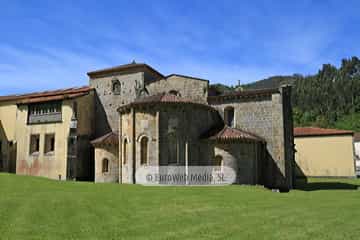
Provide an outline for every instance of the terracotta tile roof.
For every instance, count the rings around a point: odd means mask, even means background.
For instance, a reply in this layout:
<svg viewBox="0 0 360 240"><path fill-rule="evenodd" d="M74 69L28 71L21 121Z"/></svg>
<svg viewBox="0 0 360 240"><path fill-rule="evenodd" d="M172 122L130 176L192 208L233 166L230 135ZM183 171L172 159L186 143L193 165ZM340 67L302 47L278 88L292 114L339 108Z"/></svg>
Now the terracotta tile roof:
<svg viewBox="0 0 360 240"><path fill-rule="evenodd" d="M294 135L295 137L308 136L322 136L341 135L349 135L353 134L353 131L343 130L333 129L329 129L313 127L296 127L298 128L294 128Z"/></svg>
<svg viewBox="0 0 360 240"><path fill-rule="evenodd" d="M235 140L246 141L265 142L265 140L264 139L249 132L240 129L228 127L229 126L225 126L221 128L216 128L211 129L203 135L202 136L201 138L205 138L210 140L221 141Z"/></svg>
<svg viewBox="0 0 360 240"><path fill-rule="evenodd" d="M39 92L19 95L0 96L0 102L9 101L17 101L17 103L22 104L39 102L43 102L56 100L60 100L78 97L81 96L88 94L93 89L88 86L83 86L85 87L74 88L62 89L58 90L50 91Z"/></svg>
<svg viewBox="0 0 360 240"><path fill-rule="evenodd" d="M213 96L208 96L208 102L214 102L226 100L230 100L242 98L250 98L262 96L270 96L274 93L279 93L279 89L277 88L270 88L268 89L246 90L241 91L237 91L221 95Z"/></svg>
<svg viewBox="0 0 360 240"><path fill-rule="evenodd" d="M138 68L145 68L161 77L162 78L164 78L164 75L163 75L159 72L150 66L144 63L129 63L131 64L126 64L112 67L98 70L89 72L86 74L90 77L94 77L106 74L128 70Z"/></svg>
<svg viewBox="0 0 360 240"><path fill-rule="evenodd" d="M103 136L96 139L92 141L91 140L91 144L95 146L106 145L117 145L119 140L119 136L117 132L111 132L107 134L106 134Z"/></svg>
<svg viewBox="0 0 360 240"><path fill-rule="evenodd" d="M128 104L120 107L118 110L120 111L120 110L138 106L149 104L191 104L200 106L208 108L212 110L216 110L214 108L209 105L204 103L200 103L188 98L180 97L173 94L167 93L162 93L154 95L139 98Z"/></svg>

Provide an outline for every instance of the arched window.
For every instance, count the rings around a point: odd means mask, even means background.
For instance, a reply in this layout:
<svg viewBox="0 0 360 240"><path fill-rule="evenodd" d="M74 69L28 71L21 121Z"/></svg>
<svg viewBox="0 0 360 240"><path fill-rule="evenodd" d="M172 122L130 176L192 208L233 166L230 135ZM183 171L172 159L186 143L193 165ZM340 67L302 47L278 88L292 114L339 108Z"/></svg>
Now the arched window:
<svg viewBox="0 0 360 240"><path fill-rule="evenodd" d="M179 91L175 90L171 90L170 89L169 94L181 97L181 93L180 95Z"/></svg>
<svg viewBox="0 0 360 240"><path fill-rule="evenodd" d="M172 134L168 136L168 164L178 164L179 162L179 143L175 135L173 134Z"/></svg>
<svg viewBox="0 0 360 240"><path fill-rule="evenodd" d="M214 159L214 166L219 166L220 168L223 164L223 157L220 155L216 155Z"/></svg>
<svg viewBox="0 0 360 240"><path fill-rule="evenodd" d="M123 149L123 164L127 164L127 151L128 143L127 139L124 140Z"/></svg>
<svg viewBox="0 0 360 240"><path fill-rule="evenodd" d="M102 162L102 172L105 173L109 172L109 160L106 158L104 158Z"/></svg>
<svg viewBox="0 0 360 240"><path fill-rule="evenodd" d="M141 164L147 164L148 160L148 138L146 137L142 137L140 142L141 150Z"/></svg>
<svg viewBox="0 0 360 240"><path fill-rule="evenodd" d="M113 94L118 95L120 94L121 90L121 84L119 80L115 79L113 79L112 82L112 90Z"/></svg>
<svg viewBox="0 0 360 240"><path fill-rule="evenodd" d="M234 108L232 107L226 107L224 111L224 121L226 125L230 127L234 127L235 123L234 125Z"/></svg>

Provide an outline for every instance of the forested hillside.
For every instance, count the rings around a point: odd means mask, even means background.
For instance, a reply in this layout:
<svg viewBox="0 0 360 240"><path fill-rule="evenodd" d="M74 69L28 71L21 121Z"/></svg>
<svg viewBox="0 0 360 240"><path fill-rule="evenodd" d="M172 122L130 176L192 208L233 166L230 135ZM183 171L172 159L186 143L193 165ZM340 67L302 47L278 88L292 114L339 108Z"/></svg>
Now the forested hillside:
<svg viewBox="0 0 360 240"><path fill-rule="evenodd" d="M339 68L329 64L324 64L320 70L316 74L308 76L304 76L297 74L290 76L277 76L262 80L249 84L240 86L244 89L271 88L285 84L291 84L293 87L293 97L292 95L294 122L295 126L313 126L346 129L360 131L360 60L355 56L350 59L343 59Z"/></svg>
<svg viewBox="0 0 360 240"><path fill-rule="evenodd" d="M248 84L241 86L245 89L255 89L272 88L276 88L282 85L287 84L294 85L295 81L299 78L302 78L302 75L296 74L295 74L291 76L274 76L261 80Z"/></svg>
<svg viewBox="0 0 360 240"><path fill-rule="evenodd" d="M323 127L332 127L360 131L360 60L355 57L343 60L340 68L327 64L323 65L322 69L316 74L312 76L302 77L296 80L293 91L294 121L296 125L313 125Z"/></svg>

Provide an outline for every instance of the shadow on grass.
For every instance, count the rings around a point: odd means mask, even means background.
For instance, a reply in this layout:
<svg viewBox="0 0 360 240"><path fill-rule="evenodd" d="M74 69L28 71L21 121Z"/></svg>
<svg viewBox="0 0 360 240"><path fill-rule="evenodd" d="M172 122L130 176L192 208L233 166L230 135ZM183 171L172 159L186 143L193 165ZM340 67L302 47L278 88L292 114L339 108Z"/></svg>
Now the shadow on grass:
<svg viewBox="0 0 360 240"><path fill-rule="evenodd" d="M328 190L358 190L360 187L360 185L341 182L335 180L331 182L309 182L308 183L306 179L300 179L302 180L297 180L296 185L296 189L306 191Z"/></svg>

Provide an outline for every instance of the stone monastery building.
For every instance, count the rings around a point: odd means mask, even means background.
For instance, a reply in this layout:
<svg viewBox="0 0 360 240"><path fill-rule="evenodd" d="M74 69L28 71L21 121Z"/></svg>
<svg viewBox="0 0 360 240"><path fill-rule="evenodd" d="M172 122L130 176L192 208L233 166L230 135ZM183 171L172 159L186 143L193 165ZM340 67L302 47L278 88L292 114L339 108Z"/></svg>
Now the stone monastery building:
<svg viewBox="0 0 360 240"><path fill-rule="evenodd" d="M220 95L210 87L208 80L175 74L165 76L148 65L133 62L125 65L89 72L89 86L21 95L0 96L0 171L26 175L42 176L54 179L69 180L92 180L100 182L136 183L136 171L142 166L230 166L236 173L236 184L259 184L273 188L292 189L294 156L290 97L292 88L286 86L276 89L241 91Z"/></svg>

